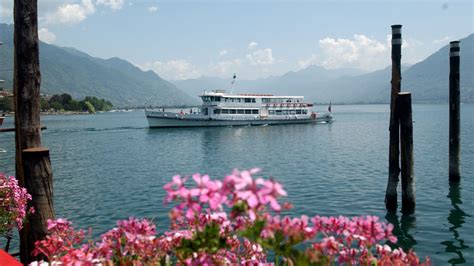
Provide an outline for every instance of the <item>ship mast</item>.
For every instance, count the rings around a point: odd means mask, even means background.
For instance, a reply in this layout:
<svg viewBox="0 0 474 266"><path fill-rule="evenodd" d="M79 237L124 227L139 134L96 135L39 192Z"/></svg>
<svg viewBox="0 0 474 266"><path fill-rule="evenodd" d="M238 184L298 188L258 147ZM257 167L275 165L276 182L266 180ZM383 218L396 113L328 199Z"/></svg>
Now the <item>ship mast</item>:
<svg viewBox="0 0 474 266"><path fill-rule="evenodd" d="M231 83L231 96L233 94L233 90L236 78L236 74L234 73L232 82Z"/></svg>

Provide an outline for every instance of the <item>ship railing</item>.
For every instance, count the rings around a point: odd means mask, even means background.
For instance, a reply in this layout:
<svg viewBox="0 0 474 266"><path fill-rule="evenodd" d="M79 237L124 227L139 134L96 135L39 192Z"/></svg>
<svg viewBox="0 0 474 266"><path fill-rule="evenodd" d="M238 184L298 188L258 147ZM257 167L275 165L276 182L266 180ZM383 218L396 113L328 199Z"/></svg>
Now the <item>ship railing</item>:
<svg viewBox="0 0 474 266"><path fill-rule="evenodd" d="M302 108L311 107L314 105L311 103L263 103L262 106L270 108Z"/></svg>

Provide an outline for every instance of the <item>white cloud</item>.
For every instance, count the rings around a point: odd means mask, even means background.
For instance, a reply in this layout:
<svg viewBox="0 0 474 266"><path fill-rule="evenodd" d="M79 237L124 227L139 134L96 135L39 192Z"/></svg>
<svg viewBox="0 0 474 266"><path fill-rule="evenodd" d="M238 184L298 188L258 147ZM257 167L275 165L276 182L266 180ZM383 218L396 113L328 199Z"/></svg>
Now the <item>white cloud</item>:
<svg viewBox="0 0 474 266"><path fill-rule="evenodd" d="M151 6L147 8L150 13L153 13L158 11L158 7L154 6Z"/></svg>
<svg viewBox="0 0 474 266"><path fill-rule="evenodd" d="M248 45L248 49L252 50L256 48L258 45L258 43L254 41L250 42Z"/></svg>
<svg viewBox="0 0 474 266"><path fill-rule="evenodd" d="M38 30L39 38L40 40L46 43L53 43L56 39L56 35L52 32L51 32L46 28L41 28Z"/></svg>
<svg viewBox="0 0 474 266"><path fill-rule="evenodd" d="M227 77L231 75L233 73L238 72L237 68L241 67L243 64L242 60L238 59L235 59L231 60L227 60L221 61L217 63L211 63L209 67L210 75L215 75L223 77Z"/></svg>
<svg viewBox="0 0 474 266"><path fill-rule="evenodd" d="M402 48L414 48L423 46L423 42L420 41L415 39L411 39L407 38L409 39L403 39L402 44Z"/></svg>
<svg viewBox="0 0 474 266"><path fill-rule="evenodd" d="M311 65L318 64L320 60L320 57L318 55L314 54L312 54L309 58L305 59L298 60L297 63L300 68L305 68Z"/></svg>
<svg viewBox="0 0 474 266"><path fill-rule="evenodd" d="M97 5L101 5L106 6L112 9L113 10L117 10L122 9L124 2L123 0L97 0Z"/></svg>
<svg viewBox="0 0 474 266"><path fill-rule="evenodd" d="M83 0L79 3L69 4L65 4L61 5L57 8L55 12L51 13L46 16L46 24L73 24L78 23L86 19L87 17L95 12L95 7L91 0Z"/></svg>
<svg viewBox="0 0 474 266"><path fill-rule="evenodd" d="M228 52L228 51L224 49L225 50L221 50L219 53L219 56L223 56L229 53Z"/></svg>
<svg viewBox="0 0 474 266"><path fill-rule="evenodd" d="M361 34L354 34L352 38L325 38L319 41L320 52L312 55L307 58L303 59L297 61L299 67L304 68L310 65L319 65L329 69L343 68L347 67L352 68L357 68L368 71L372 71L386 67L390 65L391 35L387 35L385 42L381 42ZM410 37L403 38L402 49L403 47L402 55L403 53L402 63L407 63L412 64L421 61L426 55L428 49L424 49L424 44L419 40Z"/></svg>
<svg viewBox="0 0 474 266"><path fill-rule="evenodd" d="M4 22L8 22L9 24L9 20L12 20L13 16L13 1L0 1L0 17L3 23Z"/></svg>
<svg viewBox="0 0 474 266"><path fill-rule="evenodd" d="M264 49L262 49L254 51L251 53L246 55L246 57L249 61L251 65L268 65L273 64L275 60L272 54L272 49L268 48Z"/></svg>
<svg viewBox="0 0 474 266"><path fill-rule="evenodd" d="M195 78L201 76L200 71L194 65L187 61L183 59L177 59L173 60L170 60L166 62L156 61L151 63L147 63L140 68L147 70L152 70L165 79L170 80L181 80Z"/></svg>
<svg viewBox="0 0 474 266"><path fill-rule="evenodd" d="M376 40L363 35L355 34L352 39L338 38L336 39L327 37L319 41L319 45L321 53L316 55L314 54L307 59L300 60L298 63L300 67L306 67L312 64L317 64L329 69L348 67L358 68L366 70L374 70L388 65L387 61L385 56L388 50L387 46Z"/></svg>
<svg viewBox="0 0 474 266"><path fill-rule="evenodd" d="M444 44L442 45L448 44L449 40L453 39L449 36L445 36L445 37L438 39L434 40L433 43L433 44L437 45L440 44Z"/></svg>
<svg viewBox="0 0 474 266"><path fill-rule="evenodd" d="M426 49L426 47L422 41L409 37L402 37L402 64L406 63L410 64L414 64L423 60L432 53L431 49ZM387 35L387 49L390 50L391 48L391 35ZM388 59L391 56L388 54Z"/></svg>

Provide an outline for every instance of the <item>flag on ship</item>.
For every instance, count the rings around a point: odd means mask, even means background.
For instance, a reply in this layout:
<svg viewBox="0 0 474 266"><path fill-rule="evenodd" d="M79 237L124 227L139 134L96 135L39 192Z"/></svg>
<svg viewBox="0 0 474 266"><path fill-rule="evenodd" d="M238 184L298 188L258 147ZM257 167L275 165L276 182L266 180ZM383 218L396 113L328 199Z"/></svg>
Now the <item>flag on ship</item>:
<svg viewBox="0 0 474 266"><path fill-rule="evenodd" d="M328 112L331 112L332 108L331 107L331 100L330 103L328 107Z"/></svg>

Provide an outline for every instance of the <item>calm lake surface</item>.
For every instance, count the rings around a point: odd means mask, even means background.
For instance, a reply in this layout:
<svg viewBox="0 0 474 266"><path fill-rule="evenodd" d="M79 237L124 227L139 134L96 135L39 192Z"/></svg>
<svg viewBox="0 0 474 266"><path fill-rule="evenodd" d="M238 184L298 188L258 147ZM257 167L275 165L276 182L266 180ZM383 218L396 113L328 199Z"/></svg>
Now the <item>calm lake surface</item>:
<svg viewBox="0 0 474 266"><path fill-rule="evenodd" d="M460 186L450 186L448 180L448 105L423 105L413 106L416 187L417 205L415 217L405 217L400 214L387 216L383 202L388 176L388 135L389 105L358 105L332 106L335 122L331 124L284 125L276 126L168 129L149 129L143 111L123 112L70 116L44 116L41 121L49 128L42 135L44 146L50 147L54 178L55 205L57 217L67 217L80 228L92 228L95 236L114 226L116 220L132 216L152 218L161 230L167 227L167 207L163 205L164 191L162 187L176 174L208 173L214 178L220 178L234 169L263 168L263 176L272 176L282 182L289 194L288 198L295 206L291 215L376 215L394 224L400 244L405 248L414 248L420 257L430 256L435 265L458 264L474 265L474 182L474 104L463 104L461 129L462 149L462 180ZM1 133L0 147L9 152L0 154L0 171L14 175L14 133ZM5 127L12 124L11 117L6 119Z"/></svg>

